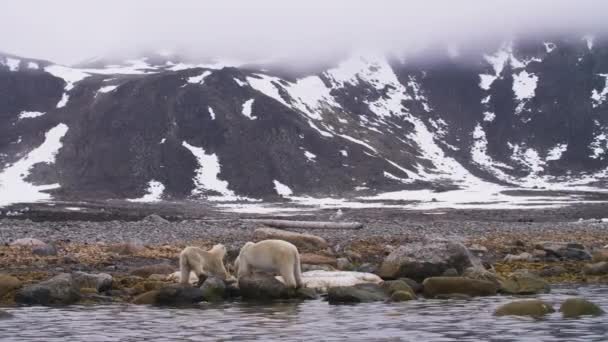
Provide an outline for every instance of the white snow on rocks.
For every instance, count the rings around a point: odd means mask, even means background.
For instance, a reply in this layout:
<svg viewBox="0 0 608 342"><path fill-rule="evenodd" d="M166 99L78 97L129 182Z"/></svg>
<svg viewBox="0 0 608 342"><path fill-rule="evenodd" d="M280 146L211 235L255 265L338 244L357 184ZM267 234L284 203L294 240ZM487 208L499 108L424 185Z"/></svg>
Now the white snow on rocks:
<svg viewBox="0 0 608 342"><path fill-rule="evenodd" d="M98 91L98 93L108 93L113 91L119 87L116 85L109 85L111 86L107 86L101 87Z"/></svg>
<svg viewBox="0 0 608 342"><path fill-rule="evenodd" d="M210 75L211 75L211 72L209 71L204 71L203 73L197 76L189 77L187 80L187 82L193 84L197 84L201 85L204 84L204 79Z"/></svg>
<svg viewBox="0 0 608 342"><path fill-rule="evenodd" d="M590 156L591 158L596 159L602 159L607 151L608 151L608 137L605 133L601 133L594 136L594 139L590 145L591 151L592 149L592 153Z"/></svg>
<svg viewBox="0 0 608 342"><path fill-rule="evenodd" d="M290 108L290 106L281 96L277 87L279 83L280 79L275 77L268 76L259 74L256 74L257 77L246 77L247 81L251 87L276 100L282 104Z"/></svg>
<svg viewBox="0 0 608 342"><path fill-rule="evenodd" d="M561 159L563 153L567 150L568 144L563 143L565 144L557 144L556 146L549 150L546 159L548 161L555 161Z"/></svg>
<svg viewBox="0 0 608 342"><path fill-rule="evenodd" d="M305 157L311 162L316 162L316 155L310 152L305 150L304 153Z"/></svg>
<svg viewBox="0 0 608 342"><path fill-rule="evenodd" d="M486 110L483 114L484 118L482 119L487 122L492 122L496 117L495 113L487 111Z"/></svg>
<svg viewBox="0 0 608 342"><path fill-rule="evenodd" d="M608 95L608 74L597 74L600 76L604 77L605 79L604 87L601 92L599 92L595 89L593 89L591 96L593 109L594 108L596 108L603 104L606 100Z"/></svg>
<svg viewBox="0 0 608 342"><path fill-rule="evenodd" d="M340 150L341 155L345 157L348 157L348 152L345 150Z"/></svg>
<svg viewBox="0 0 608 342"><path fill-rule="evenodd" d="M292 195L294 193L293 192L287 185L283 184L276 180L273 180L274 187L277 194L283 197L288 197Z"/></svg>
<svg viewBox="0 0 608 342"><path fill-rule="evenodd" d="M208 106L209 113L211 117L212 120L215 120L216 118L216 114L211 106Z"/></svg>
<svg viewBox="0 0 608 342"><path fill-rule="evenodd" d="M512 144L508 144L512 151L511 159L529 169L534 174L542 172L546 163L541 158L538 152L532 148L528 148L522 144Z"/></svg>
<svg viewBox="0 0 608 342"><path fill-rule="evenodd" d="M52 66L47 66L44 70L52 75L63 79L66 83L63 96L57 105L57 108L61 108L65 106L68 102L69 98L68 92L74 88L74 84L91 75L76 69L58 65L50 65Z"/></svg>
<svg viewBox="0 0 608 342"><path fill-rule="evenodd" d="M525 105L528 100L534 97L536 88L537 86L538 78L536 75L528 73L528 72L524 70L513 75L513 90L515 94L517 100L520 101L517 107L516 106L515 114L519 114L522 112Z"/></svg>
<svg viewBox="0 0 608 342"><path fill-rule="evenodd" d="M32 61L28 62L27 67L30 69L38 69L40 68L38 64L39 63L31 62Z"/></svg>
<svg viewBox="0 0 608 342"><path fill-rule="evenodd" d="M590 35L587 35L583 36L583 41L584 39L586 43L589 50L592 50L594 45L594 40L595 40L594 36Z"/></svg>
<svg viewBox="0 0 608 342"><path fill-rule="evenodd" d="M249 99L251 100L247 100L243 105L242 110L242 114L247 117L251 120L255 120L258 118L252 115L252 107L254 100L255 99Z"/></svg>
<svg viewBox="0 0 608 342"><path fill-rule="evenodd" d="M245 87L249 85L247 82L244 82L237 78L233 78L233 79L235 82L236 83L241 87Z"/></svg>
<svg viewBox="0 0 608 342"><path fill-rule="evenodd" d="M45 112L31 111L22 111L19 115L18 119L35 118L41 116L45 114Z"/></svg>
<svg viewBox="0 0 608 342"><path fill-rule="evenodd" d="M551 53L557 47L554 43L550 42L545 42L543 43L545 47L547 53Z"/></svg>
<svg viewBox="0 0 608 342"><path fill-rule="evenodd" d="M24 180L30 175L30 170L35 164L42 163L51 164L55 162L55 156L62 146L61 140L68 131L68 127L64 124L60 124L46 132L44 142L38 147L31 151L23 158L9 166L0 173L0 206L5 206L13 203L42 201L51 199L51 195L42 191L58 188L60 184L38 185L34 185Z"/></svg>
<svg viewBox="0 0 608 342"><path fill-rule="evenodd" d="M148 184L147 190L145 195L140 198L134 199L128 199L128 201L135 202L158 202L162 200L162 196L166 187L160 182L155 180L151 180Z"/></svg>
<svg viewBox="0 0 608 342"><path fill-rule="evenodd" d="M9 68L10 71L18 71L21 62L20 60L8 57L6 59L6 64Z"/></svg>
<svg viewBox="0 0 608 342"><path fill-rule="evenodd" d="M194 178L195 188L192 192L192 195L198 195L202 194L207 190L215 191L221 194L221 196L209 196L208 199L213 200L237 200L238 198L233 191L228 189L229 183L226 181L218 179L221 172L221 168L218 157L214 154L207 154L203 148L193 146L184 141L182 145L192 152L197 160L199 165Z"/></svg>

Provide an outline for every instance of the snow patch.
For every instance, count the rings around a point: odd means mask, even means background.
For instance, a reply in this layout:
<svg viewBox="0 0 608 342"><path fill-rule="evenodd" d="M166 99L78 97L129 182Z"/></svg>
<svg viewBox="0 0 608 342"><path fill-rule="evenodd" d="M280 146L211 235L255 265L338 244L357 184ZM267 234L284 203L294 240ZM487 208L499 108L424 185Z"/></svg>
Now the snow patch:
<svg viewBox="0 0 608 342"><path fill-rule="evenodd" d="M486 122L492 122L496 117L495 113L487 111L486 110L483 114L484 116L483 120Z"/></svg>
<svg viewBox="0 0 608 342"><path fill-rule="evenodd" d="M68 126L64 124L59 124L46 133L44 142L21 159L8 167L3 171L0 174L0 206L5 206L13 203L32 202L42 201L51 199L51 195L42 191L58 188L60 184L38 185L33 185L24 180L29 176L31 168L36 164L41 163L51 164L55 162L55 156L62 146L61 140L68 131Z"/></svg>
<svg viewBox="0 0 608 342"><path fill-rule="evenodd" d="M160 182L155 180L151 180L148 184L147 190L145 195L140 198L134 199L128 199L128 201L133 202L158 202L162 200L162 196L166 187Z"/></svg>
<svg viewBox="0 0 608 342"><path fill-rule="evenodd" d="M22 111L19 115L18 119L35 118L41 116L45 114L45 112L29 111Z"/></svg>
<svg viewBox="0 0 608 342"><path fill-rule="evenodd" d="M216 119L216 114L211 106L208 106L208 109L211 119L214 120Z"/></svg>
<svg viewBox="0 0 608 342"><path fill-rule="evenodd" d="M341 155L345 157L348 157L348 152L345 150L340 150Z"/></svg>
<svg viewBox="0 0 608 342"><path fill-rule="evenodd" d="M561 159L563 153L567 150L568 144L563 143L565 144L557 144L556 146L549 150L546 159L548 161L553 161Z"/></svg>
<svg viewBox="0 0 608 342"><path fill-rule="evenodd" d="M6 59L6 64L9 68L10 71L18 71L21 62L20 60L8 57Z"/></svg>
<svg viewBox="0 0 608 342"><path fill-rule="evenodd" d="M201 75L190 77L187 80L188 83L195 84L200 84L200 85L204 84L204 79L210 75L211 75L211 72L209 71L204 71Z"/></svg>
<svg viewBox="0 0 608 342"><path fill-rule="evenodd" d="M585 40L588 48L589 50L593 50L592 49L594 45L594 36L590 35L585 35L583 38L583 40Z"/></svg>
<svg viewBox="0 0 608 342"><path fill-rule="evenodd" d="M305 150L304 153L305 157L311 162L316 162L316 155L310 152Z"/></svg>
<svg viewBox="0 0 608 342"><path fill-rule="evenodd" d="M113 91L119 87L116 85L111 85L109 86L105 86L99 89L98 92L99 93L108 93Z"/></svg>
<svg viewBox="0 0 608 342"><path fill-rule="evenodd" d="M52 66L47 66L44 70L49 73L56 77L61 78L66 82L62 98L57 105L57 108L61 108L65 106L68 102L69 98L68 92L74 88L74 84L78 82L91 75L77 69L67 67L58 65L50 65Z"/></svg>
<svg viewBox="0 0 608 342"><path fill-rule="evenodd" d="M255 99L249 99L251 100L247 100L243 105L242 112L243 115L247 117L251 120L255 120L258 118L252 115L252 107L254 100Z"/></svg>
<svg viewBox="0 0 608 342"><path fill-rule="evenodd" d="M604 77L604 87L601 92L599 92L595 89L593 89L591 96L593 109L594 108L596 108L600 106L606 101L608 94L608 74L597 74L600 76Z"/></svg>
<svg viewBox="0 0 608 342"><path fill-rule="evenodd" d="M553 43L549 42L545 42L543 43L545 47L547 53L551 53L557 46Z"/></svg>
<svg viewBox="0 0 608 342"><path fill-rule="evenodd" d="M247 82L244 82L237 78L233 78L234 82L241 87L245 87L249 85Z"/></svg>
<svg viewBox="0 0 608 342"><path fill-rule="evenodd" d="M31 62L32 61L28 62L27 67L30 69L38 69L40 68L38 64L39 63Z"/></svg>
<svg viewBox="0 0 608 342"><path fill-rule="evenodd" d="M277 193L279 195L283 197L288 197L292 195L293 193L293 191L287 186L283 184L276 180L273 181L275 189L275 190Z"/></svg>

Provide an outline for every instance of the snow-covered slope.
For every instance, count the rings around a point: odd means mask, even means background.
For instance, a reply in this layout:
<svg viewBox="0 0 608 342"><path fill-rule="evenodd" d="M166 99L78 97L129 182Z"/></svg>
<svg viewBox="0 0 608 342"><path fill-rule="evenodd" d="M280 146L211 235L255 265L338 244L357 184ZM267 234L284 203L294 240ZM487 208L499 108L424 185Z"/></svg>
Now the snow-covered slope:
<svg viewBox="0 0 608 342"><path fill-rule="evenodd" d="M608 173L608 41L598 38L555 38L504 42L491 48L464 56L444 50L432 58L393 58L373 53L356 53L331 67L311 75L287 76L268 67L240 67L234 63L195 63L171 60L171 56L143 58L108 64L99 59L77 68L0 54L0 204L48 199L52 196L123 198L139 201L192 198L219 200L252 200L284 197L302 201L309 196L341 198L356 197L409 200L417 196L448 200L452 196L484 200L501 199L499 192L507 188L602 189Z"/></svg>

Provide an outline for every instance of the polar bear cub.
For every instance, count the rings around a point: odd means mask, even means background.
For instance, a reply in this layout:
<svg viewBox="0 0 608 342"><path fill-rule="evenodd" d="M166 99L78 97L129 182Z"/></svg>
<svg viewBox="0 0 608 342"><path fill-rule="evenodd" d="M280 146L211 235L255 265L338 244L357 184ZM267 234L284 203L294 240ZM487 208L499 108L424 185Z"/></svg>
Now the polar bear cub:
<svg viewBox="0 0 608 342"><path fill-rule="evenodd" d="M180 258L179 262L180 268L180 283L185 284L189 284L190 272L193 271L199 279L199 282L203 280L210 275L213 275L223 280L227 279L229 275L224 266L223 259L226 254L226 247L221 244L215 244L210 250L206 251L198 247L194 247L190 246L185 248L180 254Z"/></svg>
<svg viewBox="0 0 608 342"><path fill-rule="evenodd" d="M239 255L235 261L235 265L238 278L251 274L254 271L261 271L281 275L287 287L298 288L302 286L302 279L300 257L297 247L287 241L279 240L264 240L256 243L248 242L241 248Z"/></svg>

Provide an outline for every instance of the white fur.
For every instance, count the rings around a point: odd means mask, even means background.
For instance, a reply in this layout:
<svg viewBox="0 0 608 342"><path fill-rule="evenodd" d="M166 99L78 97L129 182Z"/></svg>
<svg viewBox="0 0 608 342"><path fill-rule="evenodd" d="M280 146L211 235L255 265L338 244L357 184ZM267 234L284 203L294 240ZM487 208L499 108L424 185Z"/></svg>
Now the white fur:
<svg viewBox="0 0 608 342"><path fill-rule="evenodd" d="M226 253L226 247L220 244L216 244L208 252L198 247L186 247L180 254L180 283L185 284L189 284L190 272L194 272L199 279L203 276L208 277L209 275L213 275L223 280L227 279L229 275L224 266L223 259Z"/></svg>
<svg viewBox="0 0 608 342"><path fill-rule="evenodd" d="M280 275L283 279L286 287L297 288L302 286L302 276L300 260L300 256L297 247L287 241L279 240L264 240L257 243L247 242L241 249L235 263L238 278L248 275L256 271L266 272Z"/></svg>

